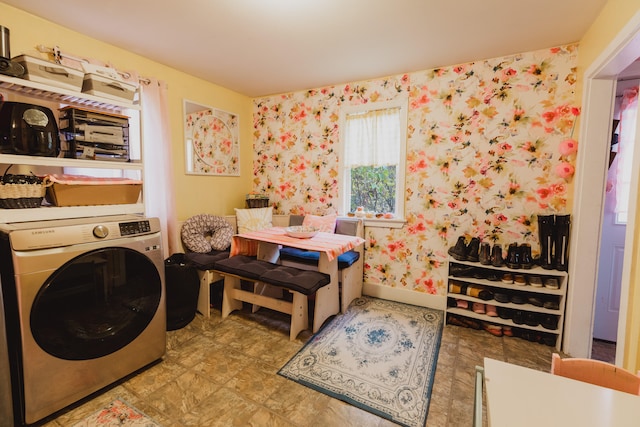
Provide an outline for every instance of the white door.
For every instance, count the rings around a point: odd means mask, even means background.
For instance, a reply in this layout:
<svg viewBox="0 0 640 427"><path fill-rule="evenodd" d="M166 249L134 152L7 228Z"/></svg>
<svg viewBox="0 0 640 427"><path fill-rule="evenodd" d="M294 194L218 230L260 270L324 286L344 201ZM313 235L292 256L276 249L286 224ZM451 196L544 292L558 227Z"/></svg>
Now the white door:
<svg viewBox="0 0 640 427"><path fill-rule="evenodd" d="M595 306L593 338L614 342L617 340L619 312L621 292L621 282L624 258L624 247L626 226L622 224L617 224L613 206L615 202L613 193L605 193L605 210L603 218L598 275ZM616 161L612 166L616 167Z"/></svg>

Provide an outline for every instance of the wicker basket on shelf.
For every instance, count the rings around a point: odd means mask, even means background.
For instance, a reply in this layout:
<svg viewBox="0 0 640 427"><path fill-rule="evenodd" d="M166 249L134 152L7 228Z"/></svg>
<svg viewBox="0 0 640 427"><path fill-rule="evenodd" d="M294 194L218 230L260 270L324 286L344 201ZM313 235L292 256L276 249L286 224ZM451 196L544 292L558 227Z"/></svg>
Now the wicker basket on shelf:
<svg viewBox="0 0 640 427"><path fill-rule="evenodd" d="M41 178L34 175L16 175L6 174L12 165L10 165L0 179L0 208L5 209L39 208L46 193L47 182Z"/></svg>
<svg viewBox="0 0 640 427"><path fill-rule="evenodd" d="M264 208L269 206L269 197L264 195L251 193L246 195L246 200L245 198L247 208Z"/></svg>

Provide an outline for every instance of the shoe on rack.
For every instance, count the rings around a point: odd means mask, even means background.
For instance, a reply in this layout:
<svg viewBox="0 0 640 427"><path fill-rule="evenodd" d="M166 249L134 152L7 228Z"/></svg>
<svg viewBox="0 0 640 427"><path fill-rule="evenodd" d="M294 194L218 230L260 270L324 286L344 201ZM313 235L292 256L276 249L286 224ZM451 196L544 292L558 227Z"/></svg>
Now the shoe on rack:
<svg viewBox="0 0 640 427"><path fill-rule="evenodd" d="M521 305L521 304L525 304L527 301L525 297L519 294L512 294L510 298L510 302Z"/></svg>
<svg viewBox="0 0 640 427"><path fill-rule="evenodd" d="M554 257L555 235L554 231L555 227L555 215L538 215L538 230L540 246L540 258L539 263L542 268L549 270L553 268L555 261Z"/></svg>
<svg viewBox="0 0 640 427"><path fill-rule="evenodd" d="M491 264L495 267L502 267L504 264L504 260L502 254L502 248L501 246L497 244L493 246L491 256Z"/></svg>
<svg viewBox="0 0 640 427"><path fill-rule="evenodd" d="M486 305L486 314L491 317L498 317L497 308L495 305L487 304Z"/></svg>
<svg viewBox="0 0 640 427"><path fill-rule="evenodd" d="M448 249L448 254L456 260L459 261L467 261L467 248L464 236L459 236L457 240L456 244Z"/></svg>
<svg viewBox="0 0 640 427"><path fill-rule="evenodd" d="M538 315L536 313L530 312L526 312L524 316L524 320L525 324L526 324L533 327L538 326L540 323L538 319Z"/></svg>
<svg viewBox="0 0 640 427"><path fill-rule="evenodd" d="M540 297L533 295L532 295L527 298L528 303L533 305L537 307L543 307L544 303L543 301Z"/></svg>
<svg viewBox="0 0 640 427"><path fill-rule="evenodd" d="M520 249L516 243L509 244L506 263L507 267L513 269L517 269L521 268L520 255Z"/></svg>
<svg viewBox="0 0 640 427"><path fill-rule="evenodd" d="M506 273L504 274L503 275L501 281L504 283L508 284L512 284L514 279L513 275L510 273Z"/></svg>
<svg viewBox="0 0 640 427"><path fill-rule="evenodd" d="M494 299L498 302L505 303L509 303L510 301L510 296L508 293L500 292L496 292L494 295Z"/></svg>
<svg viewBox="0 0 640 427"><path fill-rule="evenodd" d="M529 284L533 287L539 288L543 287L543 285L542 280L540 276L529 276Z"/></svg>
<svg viewBox="0 0 640 427"><path fill-rule="evenodd" d="M513 337L514 335L514 333L511 326L502 326L503 334L504 336Z"/></svg>
<svg viewBox="0 0 640 427"><path fill-rule="evenodd" d="M450 293L461 294L466 294L467 285L453 281L450 281L449 286L449 291Z"/></svg>
<svg viewBox="0 0 640 427"><path fill-rule="evenodd" d="M485 314L485 305L484 303L480 303L474 302L472 305L472 311L478 314Z"/></svg>
<svg viewBox="0 0 640 427"><path fill-rule="evenodd" d="M553 300L552 299L548 300L543 303L543 307L547 309L554 310L559 310L559 304L557 300Z"/></svg>
<svg viewBox="0 0 640 427"><path fill-rule="evenodd" d="M456 264L450 264L449 271L450 275L456 277L471 277L472 273L473 273L474 267L466 265Z"/></svg>
<svg viewBox="0 0 640 427"><path fill-rule="evenodd" d="M497 337L501 337L503 334L502 330L502 326L489 323L485 322L483 322L483 329L493 335Z"/></svg>
<svg viewBox="0 0 640 427"><path fill-rule="evenodd" d="M503 307L497 307L497 312L499 317L503 319L512 319L513 315L513 311L514 310Z"/></svg>
<svg viewBox="0 0 640 427"><path fill-rule="evenodd" d="M544 315L541 320L540 323L545 329L553 330L557 330L558 328L558 317L554 315Z"/></svg>
<svg viewBox="0 0 640 427"><path fill-rule="evenodd" d="M544 279L543 283L545 288L556 290L558 290L560 287L558 279L554 277L549 277Z"/></svg>
<svg viewBox="0 0 640 427"><path fill-rule="evenodd" d="M467 309L469 308L469 304L468 301L460 299L456 299L456 307L459 308L463 309Z"/></svg>
<svg viewBox="0 0 640 427"><path fill-rule="evenodd" d="M549 333L542 333L541 337L542 343L548 346L553 347L555 346L557 338L557 336L553 334Z"/></svg>
<svg viewBox="0 0 640 427"><path fill-rule="evenodd" d="M475 237L473 237L468 245L466 249L466 256L467 261L476 262L480 261L479 260L479 252L480 242L479 238Z"/></svg>
<svg viewBox="0 0 640 427"><path fill-rule="evenodd" d="M479 262L483 265L491 265L491 251L490 244L485 242L480 245L479 256Z"/></svg>
<svg viewBox="0 0 640 427"><path fill-rule="evenodd" d="M485 277L487 280L496 282L501 280L501 276L495 271L491 270L486 272L486 277Z"/></svg>
<svg viewBox="0 0 640 427"><path fill-rule="evenodd" d="M471 285L470 284L467 288L467 295L470 296L484 300L488 300L493 299L493 292L490 291L481 286Z"/></svg>
<svg viewBox="0 0 640 427"><path fill-rule="evenodd" d="M528 243L525 243L520 246L520 261L522 269L531 269L534 263L532 258L531 247Z"/></svg>
<svg viewBox="0 0 640 427"><path fill-rule="evenodd" d="M514 277L513 283L520 286L524 286L527 285L527 281L524 275L519 274L515 274Z"/></svg>
<svg viewBox="0 0 640 427"><path fill-rule="evenodd" d="M525 323L524 316L524 312L520 310L515 310L513 313L512 319L515 324L523 324Z"/></svg>

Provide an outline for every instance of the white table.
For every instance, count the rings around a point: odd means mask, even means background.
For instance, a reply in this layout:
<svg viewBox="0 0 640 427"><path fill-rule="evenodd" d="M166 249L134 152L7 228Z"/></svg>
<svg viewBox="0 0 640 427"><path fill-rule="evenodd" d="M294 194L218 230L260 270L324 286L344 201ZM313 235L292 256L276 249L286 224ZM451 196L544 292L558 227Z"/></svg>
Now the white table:
<svg viewBox="0 0 640 427"><path fill-rule="evenodd" d="M488 427L507 427L550 426L567 427L577 426L584 427L640 427L640 396L614 390L491 359L484 358L484 371L486 391Z"/></svg>

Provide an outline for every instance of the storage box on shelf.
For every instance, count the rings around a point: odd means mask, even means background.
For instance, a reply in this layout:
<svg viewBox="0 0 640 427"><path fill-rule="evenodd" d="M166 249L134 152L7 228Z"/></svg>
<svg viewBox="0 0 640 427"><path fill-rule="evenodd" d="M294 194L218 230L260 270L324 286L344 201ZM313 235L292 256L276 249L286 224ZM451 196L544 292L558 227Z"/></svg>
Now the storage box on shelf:
<svg viewBox="0 0 640 427"><path fill-rule="evenodd" d="M6 95L5 99L12 100L14 96L22 102L30 102L34 104L55 103L61 107L72 106L98 112L107 112L113 115L124 115L139 114L140 106L126 100L108 99L63 88L52 86L38 82L0 75L0 92ZM16 209L0 209L0 223L13 222L19 222L65 218L71 218L101 215L134 214L144 214L144 204L141 200L135 203L126 204L103 205L98 208L91 206L48 207ZM10 164L49 168L78 168L124 170L133 170L142 177L143 163L139 161L90 160L58 157L47 157L7 154L0 154L0 164ZM140 135L131 134L129 138L129 146L141 144Z"/></svg>
<svg viewBox="0 0 640 427"><path fill-rule="evenodd" d="M486 328L490 332L502 331L506 334L547 344L560 350L563 332L568 276L566 272L535 267L528 269L513 269L482 264L478 262L460 261L450 258L448 267L447 322L452 324L459 323Z"/></svg>

